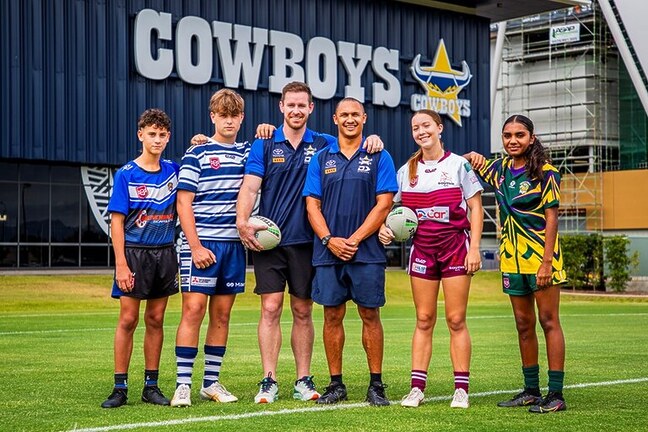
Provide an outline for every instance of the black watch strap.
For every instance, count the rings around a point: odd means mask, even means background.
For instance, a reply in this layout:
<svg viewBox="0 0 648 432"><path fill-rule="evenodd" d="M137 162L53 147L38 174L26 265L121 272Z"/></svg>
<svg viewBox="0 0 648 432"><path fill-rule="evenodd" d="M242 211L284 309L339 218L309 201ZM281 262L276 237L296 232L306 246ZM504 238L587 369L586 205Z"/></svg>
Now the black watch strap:
<svg viewBox="0 0 648 432"><path fill-rule="evenodd" d="M321 239L321 242L323 246L327 246L331 238L331 236L330 234L325 236Z"/></svg>

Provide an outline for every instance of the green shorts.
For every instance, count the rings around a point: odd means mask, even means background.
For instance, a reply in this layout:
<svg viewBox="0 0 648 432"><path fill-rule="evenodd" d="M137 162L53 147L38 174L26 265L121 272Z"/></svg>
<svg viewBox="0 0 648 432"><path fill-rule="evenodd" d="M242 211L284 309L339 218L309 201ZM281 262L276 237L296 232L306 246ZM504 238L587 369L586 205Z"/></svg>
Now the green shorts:
<svg viewBox="0 0 648 432"><path fill-rule="evenodd" d="M520 296L531 294L538 290L535 274L502 273L502 285L504 293L509 295ZM566 283L567 279L564 270L563 271L553 272L552 275L552 285L557 285Z"/></svg>

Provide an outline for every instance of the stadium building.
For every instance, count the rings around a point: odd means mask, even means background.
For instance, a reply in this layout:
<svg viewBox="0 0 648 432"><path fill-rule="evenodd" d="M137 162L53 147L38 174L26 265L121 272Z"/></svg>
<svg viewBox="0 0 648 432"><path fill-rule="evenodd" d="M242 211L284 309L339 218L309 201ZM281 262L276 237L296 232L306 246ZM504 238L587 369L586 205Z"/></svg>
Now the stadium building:
<svg viewBox="0 0 648 432"><path fill-rule="evenodd" d="M0 99L3 108L0 131L0 268L59 268L110 267L112 263L106 210L114 170L138 155L135 121L144 108L163 108L173 120L172 137L164 157L180 161L191 136L198 132L211 133L207 104L212 93L222 87L237 89L246 100L246 118L238 140L251 140L257 123L281 123L278 105L281 88L292 79L308 82L315 97L315 109L309 125L313 129L334 134L332 115L335 103L347 95L363 100L368 116L365 132L379 134L400 166L415 149L408 123L413 110L430 107L442 113L446 127L442 138L450 150L460 154L472 149L487 154L498 151L500 118L513 109L535 116L522 96L518 105L501 96L515 90L501 78L491 85L492 56L497 53L491 24L576 5L590 5L587 1L554 1L476 0L468 1L256 0L179 2L96 0L5 0L0 5L1 38ZM641 233L648 229L648 218L644 216L631 228L605 216L606 189L601 188L600 204L591 208L576 200L565 215L581 229L631 229ZM612 143L615 111L606 104L590 118L578 121L607 128L606 146L618 149L593 160L591 170L605 182L607 165L621 168L623 142ZM484 247L493 249L496 243L493 213L486 221ZM515 63L502 61L496 76L514 76ZM579 219L581 212L600 215L599 225L592 227ZM546 97L543 103L563 122L571 112L551 109L553 102ZM556 129L545 128L544 116L538 126L561 142L566 140ZM637 189L637 185L614 178L615 188ZM392 265L401 262L402 250L390 250ZM505 36L512 50L515 25L510 25ZM601 147L599 143L578 145L580 152ZM646 124L646 114L635 110L636 116ZM607 62L597 51L598 66ZM613 38L603 44L613 51ZM581 19L574 13L564 20ZM587 94L602 93L600 87ZM598 81L605 88L607 77ZM503 103L491 97L498 93ZM634 91L627 85L628 98Z"/></svg>

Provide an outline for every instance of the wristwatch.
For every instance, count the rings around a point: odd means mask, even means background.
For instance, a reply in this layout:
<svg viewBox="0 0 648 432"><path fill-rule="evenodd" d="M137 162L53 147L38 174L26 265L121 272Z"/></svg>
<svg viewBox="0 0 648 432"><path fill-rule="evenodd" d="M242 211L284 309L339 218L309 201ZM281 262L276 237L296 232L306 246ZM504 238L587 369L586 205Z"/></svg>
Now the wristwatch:
<svg viewBox="0 0 648 432"><path fill-rule="evenodd" d="M331 238L331 236L330 234L325 236L321 239L321 242L323 246L327 246Z"/></svg>

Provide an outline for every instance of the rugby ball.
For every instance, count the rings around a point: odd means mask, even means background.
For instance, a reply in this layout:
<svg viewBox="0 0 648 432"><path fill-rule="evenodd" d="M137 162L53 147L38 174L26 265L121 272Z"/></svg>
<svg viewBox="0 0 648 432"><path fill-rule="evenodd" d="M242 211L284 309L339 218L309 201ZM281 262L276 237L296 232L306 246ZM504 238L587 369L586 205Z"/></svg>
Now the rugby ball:
<svg viewBox="0 0 648 432"><path fill-rule="evenodd" d="M418 220L414 211L407 207L402 206L394 209L387 216L385 224L392 232L394 234L395 240L402 242L406 241L414 235L418 225Z"/></svg>
<svg viewBox="0 0 648 432"><path fill-rule="evenodd" d="M253 225L260 226L267 226L267 230L260 230L255 233L255 236L258 242L263 246L264 250L269 250L275 248L281 241L281 233L279 227L271 220L262 216L253 216L249 218L249 222Z"/></svg>

